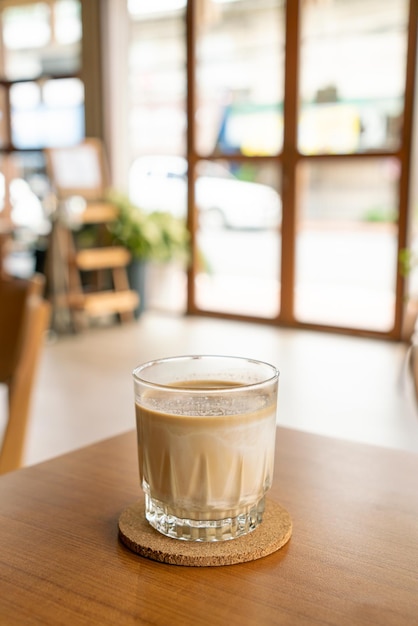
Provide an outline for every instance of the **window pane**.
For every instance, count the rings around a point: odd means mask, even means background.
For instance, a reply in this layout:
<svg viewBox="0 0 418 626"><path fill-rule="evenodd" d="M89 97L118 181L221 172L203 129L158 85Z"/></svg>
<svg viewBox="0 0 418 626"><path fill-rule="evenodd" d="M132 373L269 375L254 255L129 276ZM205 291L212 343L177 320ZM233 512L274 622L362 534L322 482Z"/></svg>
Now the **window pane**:
<svg viewBox="0 0 418 626"><path fill-rule="evenodd" d="M239 0L232 2L223 2L207 0L202 10L198 11L196 75L197 83L196 150L203 155L208 155L221 150L224 154L273 155L281 151L283 134L282 108L284 77L284 15L283 2L279 0L254 2Z"/></svg>
<svg viewBox="0 0 418 626"><path fill-rule="evenodd" d="M7 48L11 50L23 50L29 48L36 48L44 46L49 43L51 36L51 24L50 7L45 3L38 3L5 8L3 12L3 30L4 42Z"/></svg>
<svg viewBox="0 0 418 626"><path fill-rule="evenodd" d="M81 8L79 0L57 0L55 8L55 37L58 44L70 44L78 42L81 40L82 29L81 20Z"/></svg>
<svg viewBox="0 0 418 626"><path fill-rule="evenodd" d="M261 167L233 164L200 162L195 190L199 227L197 234L197 245L199 264L196 280L196 304L203 310L223 312L272 318L277 316L279 307L280 241L278 233L281 222L281 203L277 190L279 186L279 176L274 166L265 165Z"/></svg>
<svg viewBox="0 0 418 626"><path fill-rule="evenodd" d="M186 5L186 0L128 0L128 11L133 16L143 16L152 14L159 15L180 9L184 9Z"/></svg>
<svg viewBox="0 0 418 626"><path fill-rule="evenodd" d="M301 45L301 102L299 114L299 150L306 154L357 152L379 149L398 149L400 140L405 81L408 8L408 0L367 0L349 0L341 1L331 0L326 2L304 4Z"/></svg>
<svg viewBox="0 0 418 626"><path fill-rule="evenodd" d="M0 161L0 219L3 210L15 225L14 236L15 243L7 253L4 259L5 270L9 275L25 278L32 276L36 266L35 261L34 250L44 248L51 229L51 219L46 210L46 203L42 203L50 189L44 169L45 165L42 152L13 153L3 157ZM6 190L8 195L8 201L7 210L3 208Z"/></svg>
<svg viewBox="0 0 418 626"><path fill-rule="evenodd" d="M152 156L139 157L132 163L129 174L129 195L133 203L148 212L157 211L169 212L178 217L186 218L187 212L187 162L185 158L173 156Z"/></svg>
<svg viewBox="0 0 418 626"><path fill-rule="evenodd" d="M388 331L393 327L397 262L397 188L399 177L398 161L394 159L374 159L365 161L307 163L301 164L299 172L300 194L300 207L296 251L296 317L301 321L382 331Z"/></svg>
<svg viewBox="0 0 418 626"><path fill-rule="evenodd" d="M4 76L9 80L16 80L24 78L34 78L40 75L58 75L73 74L79 70L81 59L81 13L79 0L57 0L53 6L53 13L50 5L44 2L34 3L5 8L2 12L4 48Z"/></svg>
<svg viewBox="0 0 418 626"><path fill-rule="evenodd" d="M84 136L84 98L83 85L79 79L62 79L54 81L46 81L42 88L36 83L15 83L11 89L11 97L12 141L17 148L37 148L72 145L82 140Z"/></svg>
<svg viewBox="0 0 418 626"><path fill-rule="evenodd" d="M58 79L45 82L43 89L43 100L46 106L53 108L54 107L66 108L71 107L79 107L83 105L84 99L84 90L83 83L78 79Z"/></svg>
<svg viewBox="0 0 418 626"><path fill-rule="evenodd" d="M186 220L187 208L187 182L186 135L187 128L186 103L187 74L186 69L186 47L185 0L129 0L127 4L130 18L128 114L129 148L131 163L129 171L129 194L132 201L146 211L167 211ZM187 303L187 280L185 268L175 263L162 265L152 264L148 267L147 292L147 306L165 310L185 312Z"/></svg>
<svg viewBox="0 0 418 626"><path fill-rule="evenodd" d="M180 10L176 10L178 3L165 2L162 9L159 3L151 3L144 0L130 4L131 16L131 40L129 65L130 81L129 131L131 154L133 158L141 155L154 154L173 154L184 155L186 151L186 53L184 7ZM148 10L152 4L153 12ZM167 10L170 5L173 10Z"/></svg>
<svg viewBox="0 0 418 626"><path fill-rule="evenodd" d="M50 229L50 222L42 203L50 188L44 169L45 167L43 154L39 152L35 153L28 152L23 154L13 153L0 161L1 169L6 168L9 178L9 190L11 206L11 217L16 226L27 228L34 237L48 233ZM5 180L2 173L0 179L0 205L3 206L5 190Z"/></svg>

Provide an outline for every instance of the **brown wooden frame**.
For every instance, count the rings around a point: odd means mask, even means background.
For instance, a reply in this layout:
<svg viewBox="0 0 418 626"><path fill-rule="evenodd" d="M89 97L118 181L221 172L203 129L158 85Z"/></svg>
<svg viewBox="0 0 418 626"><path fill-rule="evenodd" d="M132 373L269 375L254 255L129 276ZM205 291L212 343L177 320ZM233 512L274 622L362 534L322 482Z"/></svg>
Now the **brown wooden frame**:
<svg viewBox="0 0 418 626"><path fill-rule="evenodd" d="M297 0L288 0L286 4L286 42L284 115L285 119L283 149L281 154L273 156L213 155L208 159L221 156L236 162L250 161L254 163L273 162L282 167L282 191L283 217L282 226L281 303L279 316L270 320L260 319L252 316L213 312L200 309L195 302L194 276L197 271L197 254L193 255L188 284L188 312L192 314L204 314L208 316L260 322L286 326L392 339L397 340L402 339L402 330L405 313L405 282L401 272L397 272L395 313L393 328L387 332L302 322L295 318L294 308L295 252L297 202L297 165L303 161L354 159L362 159L394 157L399 161L401 171L398 196L399 215L398 222L398 252L408 244L409 193L411 172L411 156L418 27L418 4L416 0L409 0L409 12L403 126L400 149L393 151L377 151L361 153L334 155L302 155L297 148L297 116L299 61L299 34L301 14L301 3ZM196 3L189 1L186 15L187 27L188 88L187 115L189 120L187 145L189 166L188 200L189 226L195 241L194 189L195 167L200 156L195 149L195 131L193 123L195 116L195 89L194 66L196 42L195 26Z"/></svg>

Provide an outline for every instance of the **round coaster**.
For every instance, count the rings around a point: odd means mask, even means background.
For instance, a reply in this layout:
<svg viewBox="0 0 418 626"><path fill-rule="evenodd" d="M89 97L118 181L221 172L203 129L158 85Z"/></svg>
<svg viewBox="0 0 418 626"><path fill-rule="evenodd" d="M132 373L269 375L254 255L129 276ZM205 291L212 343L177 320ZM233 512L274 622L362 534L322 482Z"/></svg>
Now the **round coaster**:
<svg viewBox="0 0 418 626"><path fill-rule="evenodd" d="M275 502L267 498L265 510L262 523L251 533L235 539L218 542L190 542L167 537L155 530L148 522L145 517L143 499L127 507L121 514L119 520L119 536L122 542L132 551L146 558L165 563L186 566L220 566L241 563L259 559L276 551L286 544L292 535L292 522L288 511Z"/></svg>

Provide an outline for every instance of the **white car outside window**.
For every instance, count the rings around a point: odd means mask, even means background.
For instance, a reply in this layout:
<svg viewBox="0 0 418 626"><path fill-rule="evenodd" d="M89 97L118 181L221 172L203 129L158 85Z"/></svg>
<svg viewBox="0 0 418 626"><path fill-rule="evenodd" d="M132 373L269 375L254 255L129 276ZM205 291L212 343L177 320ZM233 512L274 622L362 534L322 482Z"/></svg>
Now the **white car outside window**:
<svg viewBox="0 0 418 626"><path fill-rule="evenodd" d="M199 164L201 174L196 180L196 204L199 209L200 224L211 224L238 229L258 229L277 228L281 221L281 202L278 193L272 188L266 185L239 180L230 173L228 169L217 163L205 161ZM147 212L158 211L166 211L185 219L187 208L187 162L183 157L167 156L151 156L137 158L130 167L129 194L132 202Z"/></svg>

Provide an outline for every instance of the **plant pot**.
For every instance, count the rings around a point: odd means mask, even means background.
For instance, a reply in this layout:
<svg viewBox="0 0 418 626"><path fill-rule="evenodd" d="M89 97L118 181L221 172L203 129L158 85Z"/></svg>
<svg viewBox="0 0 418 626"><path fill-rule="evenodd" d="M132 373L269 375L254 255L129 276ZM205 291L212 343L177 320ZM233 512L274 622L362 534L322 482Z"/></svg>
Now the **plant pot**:
<svg viewBox="0 0 418 626"><path fill-rule="evenodd" d="M139 297L139 304L133 314L137 320L146 308L147 302L146 293L147 271L147 261L140 259L133 259L127 269L128 277L130 288L137 292Z"/></svg>

